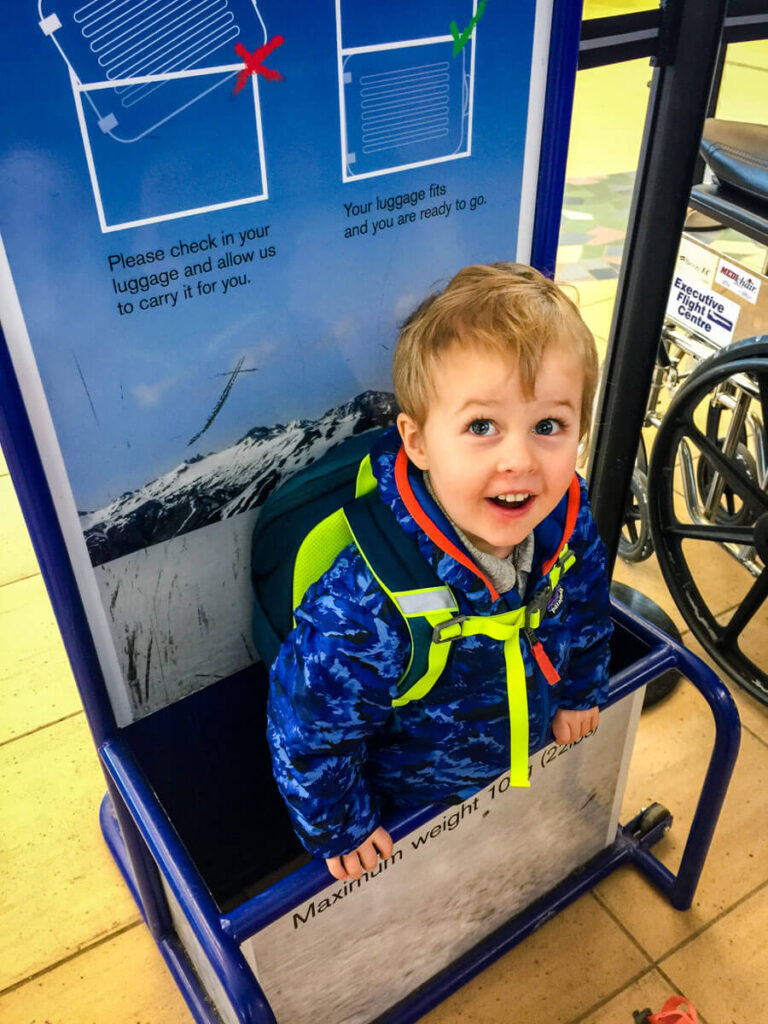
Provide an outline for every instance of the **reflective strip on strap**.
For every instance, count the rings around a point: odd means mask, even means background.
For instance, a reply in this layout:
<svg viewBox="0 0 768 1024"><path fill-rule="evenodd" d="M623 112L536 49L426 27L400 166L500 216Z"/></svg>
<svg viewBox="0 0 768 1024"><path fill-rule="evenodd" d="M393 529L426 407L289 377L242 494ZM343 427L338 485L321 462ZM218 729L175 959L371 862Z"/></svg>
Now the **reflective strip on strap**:
<svg viewBox="0 0 768 1024"><path fill-rule="evenodd" d="M393 592L391 596L404 616L425 615L439 611L457 611L458 607L450 588L444 586L435 588L426 588L418 590Z"/></svg>
<svg viewBox="0 0 768 1024"><path fill-rule="evenodd" d="M452 645L448 643L431 643L429 647L426 673L419 679L403 694L392 701L392 707L400 707L425 696L433 687L445 670ZM423 616L432 628L443 622L448 621L453 617L452 613L445 610L440 610Z"/></svg>

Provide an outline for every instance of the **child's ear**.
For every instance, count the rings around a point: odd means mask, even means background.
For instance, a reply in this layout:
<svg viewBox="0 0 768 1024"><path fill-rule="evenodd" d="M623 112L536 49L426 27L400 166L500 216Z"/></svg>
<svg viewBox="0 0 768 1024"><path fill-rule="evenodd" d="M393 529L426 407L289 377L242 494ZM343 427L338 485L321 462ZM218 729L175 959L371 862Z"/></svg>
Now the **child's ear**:
<svg viewBox="0 0 768 1024"><path fill-rule="evenodd" d="M404 448L409 459L420 469L427 470L428 464L421 430L415 421L407 414L401 412L397 418L397 426Z"/></svg>

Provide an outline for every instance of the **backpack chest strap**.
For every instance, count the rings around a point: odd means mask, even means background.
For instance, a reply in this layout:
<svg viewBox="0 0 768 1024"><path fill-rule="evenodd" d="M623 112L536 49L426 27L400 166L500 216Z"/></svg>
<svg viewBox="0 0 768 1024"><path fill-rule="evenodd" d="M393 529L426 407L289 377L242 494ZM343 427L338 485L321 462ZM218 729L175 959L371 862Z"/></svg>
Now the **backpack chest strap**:
<svg viewBox="0 0 768 1024"><path fill-rule="evenodd" d="M515 610L489 616L469 616L455 614L458 609L449 587L441 587L390 595L408 624L412 641L411 661L399 685L400 695L392 701L392 707L400 707L427 695L446 669L452 641L471 636L486 636L503 644L510 733L510 785L528 787L529 724L527 688L520 638L521 630L526 636L533 655L550 686L560 678L536 635L561 578L575 564L576 558L566 547L550 571L547 582L528 605Z"/></svg>
<svg viewBox="0 0 768 1024"><path fill-rule="evenodd" d="M455 616L444 610L426 614L409 623L411 630L430 630L427 671L391 703L395 708L425 696L433 687L446 668L452 641L462 637L483 635L503 643L510 732L510 784L519 787L528 787L528 764L529 730L526 678L520 643L520 631L525 628L526 608L522 608L492 616Z"/></svg>

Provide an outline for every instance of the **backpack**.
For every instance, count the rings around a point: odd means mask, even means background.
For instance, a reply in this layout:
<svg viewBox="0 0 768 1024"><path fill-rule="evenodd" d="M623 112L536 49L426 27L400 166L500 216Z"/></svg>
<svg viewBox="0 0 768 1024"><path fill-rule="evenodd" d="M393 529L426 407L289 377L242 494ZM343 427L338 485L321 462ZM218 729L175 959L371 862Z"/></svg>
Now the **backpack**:
<svg viewBox="0 0 768 1024"><path fill-rule="evenodd" d="M519 637L522 629L550 685L560 679L535 635L562 574L576 562L566 544L551 568L548 583L527 606L492 616L459 616L456 598L421 554L416 539L402 531L391 510L378 497L368 453L384 430L378 427L345 440L276 489L262 506L253 534L251 563L254 603L252 624L254 641L265 664L272 665L294 624L294 613L310 586L321 578L348 544L354 543L379 584L401 614L410 636L411 655L392 702L395 708L426 696L446 668L452 641L464 636L482 634L503 642L507 670L511 739L513 785L528 786L528 721L525 679Z"/></svg>

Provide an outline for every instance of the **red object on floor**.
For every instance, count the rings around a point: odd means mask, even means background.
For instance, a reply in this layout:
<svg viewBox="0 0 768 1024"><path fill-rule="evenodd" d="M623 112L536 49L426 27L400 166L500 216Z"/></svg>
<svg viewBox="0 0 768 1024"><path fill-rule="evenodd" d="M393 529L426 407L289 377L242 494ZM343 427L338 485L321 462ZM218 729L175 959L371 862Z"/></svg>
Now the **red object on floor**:
<svg viewBox="0 0 768 1024"><path fill-rule="evenodd" d="M669 998L660 1011L648 1017L648 1024L698 1024L698 1017L695 1007L683 996L674 996ZM687 1008L684 1010L679 1008L683 1006Z"/></svg>

